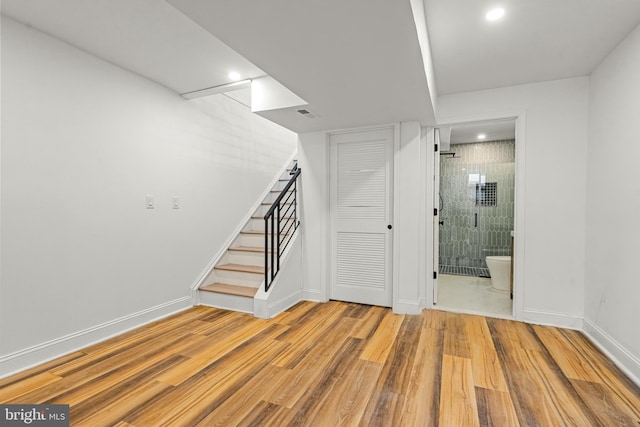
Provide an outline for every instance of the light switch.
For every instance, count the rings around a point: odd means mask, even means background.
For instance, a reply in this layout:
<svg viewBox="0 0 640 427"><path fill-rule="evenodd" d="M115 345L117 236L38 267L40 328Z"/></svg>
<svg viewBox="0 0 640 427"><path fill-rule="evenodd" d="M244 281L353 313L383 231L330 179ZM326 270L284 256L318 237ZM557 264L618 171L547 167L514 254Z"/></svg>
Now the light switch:
<svg viewBox="0 0 640 427"><path fill-rule="evenodd" d="M180 209L180 198L175 196L173 197L172 198L172 208L175 209Z"/></svg>
<svg viewBox="0 0 640 427"><path fill-rule="evenodd" d="M146 209L155 209L154 196L150 195L146 195L145 198L145 203Z"/></svg>

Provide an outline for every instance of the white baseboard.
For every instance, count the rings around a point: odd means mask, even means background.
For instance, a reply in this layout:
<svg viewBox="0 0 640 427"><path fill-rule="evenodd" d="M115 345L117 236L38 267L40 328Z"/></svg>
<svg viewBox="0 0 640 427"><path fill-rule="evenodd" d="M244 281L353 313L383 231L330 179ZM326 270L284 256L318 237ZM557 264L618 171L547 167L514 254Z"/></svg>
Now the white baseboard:
<svg viewBox="0 0 640 427"><path fill-rule="evenodd" d="M422 309L419 301L402 300L394 301L393 308L393 312L397 314L402 314L417 315L421 313Z"/></svg>
<svg viewBox="0 0 640 427"><path fill-rule="evenodd" d="M522 318L515 318L528 323L551 326L577 330L583 330L583 320L581 315L570 315L565 313L561 313L542 311L538 310L524 309L521 314Z"/></svg>
<svg viewBox="0 0 640 427"><path fill-rule="evenodd" d="M634 383L640 387L640 359L634 355L612 337L599 327L588 319L584 318L584 324L583 331L591 341L611 359Z"/></svg>
<svg viewBox="0 0 640 427"><path fill-rule="evenodd" d="M151 322L168 316L192 307L192 296L187 296L162 304L80 331L6 355L0 356L0 378L2 378L49 361L113 337Z"/></svg>
<svg viewBox="0 0 640 427"><path fill-rule="evenodd" d="M302 291L302 300L314 302L327 302L328 300L329 299L323 297L323 293L320 290L304 289Z"/></svg>
<svg viewBox="0 0 640 427"><path fill-rule="evenodd" d="M268 319L272 318L288 309L302 300L302 291L299 290L276 301L268 302L267 300L257 299L254 300L254 315L259 318Z"/></svg>

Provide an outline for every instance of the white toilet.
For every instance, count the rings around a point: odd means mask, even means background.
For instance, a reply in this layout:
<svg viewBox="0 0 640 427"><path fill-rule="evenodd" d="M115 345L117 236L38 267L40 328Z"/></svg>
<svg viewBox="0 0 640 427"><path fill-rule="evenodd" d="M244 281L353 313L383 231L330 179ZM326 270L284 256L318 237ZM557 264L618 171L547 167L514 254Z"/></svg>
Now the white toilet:
<svg viewBox="0 0 640 427"><path fill-rule="evenodd" d="M487 256L486 261L491 277L492 287L493 289L501 291L510 291L511 256Z"/></svg>

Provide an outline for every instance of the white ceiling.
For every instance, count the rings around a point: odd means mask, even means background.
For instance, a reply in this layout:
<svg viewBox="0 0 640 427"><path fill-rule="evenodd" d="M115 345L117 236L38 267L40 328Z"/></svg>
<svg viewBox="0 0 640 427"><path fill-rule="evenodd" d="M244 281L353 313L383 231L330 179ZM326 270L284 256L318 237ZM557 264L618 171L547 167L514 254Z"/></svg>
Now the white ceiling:
<svg viewBox="0 0 640 427"><path fill-rule="evenodd" d="M183 93L229 83L229 71L236 70L244 79L262 76L264 72L165 2L154 0L1 0L2 14L29 25L99 57L157 82L179 93Z"/></svg>
<svg viewBox="0 0 640 427"><path fill-rule="evenodd" d="M267 73L309 103L305 108L314 114L312 119L301 115L293 108L259 112L264 116L297 132L353 127L410 120L434 124L435 120L409 1L365 0L323 0L298 0L292 4L275 4L271 2L212 1L112 0L2 0L2 13L67 42L110 62L149 78L179 93L183 93L227 83L229 70L239 71L243 77L254 78ZM230 95L242 102L247 103L246 93ZM173 3L188 12L189 18L169 4ZM264 71L254 64L266 64Z"/></svg>
<svg viewBox="0 0 640 427"><path fill-rule="evenodd" d="M440 95L588 75L640 21L640 0L631 0L424 0L438 91ZM496 6L502 6L506 12L502 21L488 22L484 17L487 11Z"/></svg>
<svg viewBox="0 0 640 427"><path fill-rule="evenodd" d="M305 107L317 117L310 119L298 114L295 107L259 113L297 132L344 128L412 120L431 125L435 122L411 4L421 0L299 0L288 2L214 0L2 0L2 13L52 35L108 61L153 80L179 93L187 92L228 83L228 71L235 70L252 79L267 73L310 104ZM640 0L424 0L438 93L445 94L586 75L640 22ZM501 21L489 23L484 20L485 11L497 3L506 8L506 17ZM248 98L245 92L232 95L246 104Z"/></svg>
<svg viewBox="0 0 640 427"><path fill-rule="evenodd" d="M480 122L452 126L450 137L450 144L473 143L487 141L495 141L500 140L515 139L516 124L514 119L505 120ZM478 139L478 134L485 134L486 138L482 140Z"/></svg>

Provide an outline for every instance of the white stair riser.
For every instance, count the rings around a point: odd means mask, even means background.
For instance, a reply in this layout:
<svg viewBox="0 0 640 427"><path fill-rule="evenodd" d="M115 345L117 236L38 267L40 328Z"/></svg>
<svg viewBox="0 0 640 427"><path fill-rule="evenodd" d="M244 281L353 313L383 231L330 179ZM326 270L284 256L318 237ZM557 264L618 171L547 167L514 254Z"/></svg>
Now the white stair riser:
<svg viewBox="0 0 640 427"><path fill-rule="evenodd" d="M270 205L261 205L256 211L253 216L255 216L264 217L264 216L268 211L270 207Z"/></svg>
<svg viewBox="0 0 640 427"><path fill-rule="evenodd" d="M286 186L288 183L289 177L287 174L287 177L281 177L281 179L287 179L287 181L279 181L273 186L272 190L282 191Z"/></svg>
<svg viewBox="0 0 640 427"><path fill-rule="evenodd" d="M248 265L261 266L264 264L264 253L258 252L247 252L233 251L229 251L229 263L236 264Z"/></svg>
<svg viewBox="0 0 640 427"><path fill-rule="evenodd" d="M259 231L264 232L266 225L264 219L253 218L247 225L243 231ZM283 217L280 222L281 232L283 235L285 230L289 230L291 233L293 226L294 222L294 218L290 217ZM273 227L277 229L278 225L277 220L274 216ZM271 221L269 220L268 228L271 232L272 225Z"/></svg>
<svg viewBox="0 0 640 427"><path fill-rule="evenodd" d="M271 204L267 205L261 205L256 212L251 216L257 216L263 218L269 210L271 208ZM289 208L290 205L284 205L281 209L281 215L284 216L291 216L293 213L293 207Z"/></svg>
<svg viewBox="0 0 640 427"><path fill-rule="evenodd" d="M199 299L201 305L248 313L253 314L253 307L254 303L253 298L204 291L199 291Z"/></svg>
<svg viewBox="0 0 640 427"><path fill-rule="evenodd" d="M264 280L264 275L243 272L224 270L215 269L212 276L213 282L252 287L257 288Z"/></svg>
<svg viewBox="0 0 640 427"><path fill-rule="evenodd" d="M260 219L256 218L252 218L249 222L245 230L264 231L265 227L265 220L261 218Z"/></svg>
<svg viewBox="0 0 640 427"><path fill-rule="evenodd" d="M263 247L265 243L265 239L264 235L260 234L241 234L240 239L241 246L258 247Z"/></svg>
<svg viewBox="0 0 640 427"><path fill-rule="evenodd" d="M271 204L276 201L276 200L279 196L281 194L281 190L277 192L272 192L268 194L264 201L265 202L267 202ZM295 195L291 193L293 193L293 189L291 187L286 194L287 195L283 196L283 201L288 202L293 202L294 199L295 201Z"/></svg>

